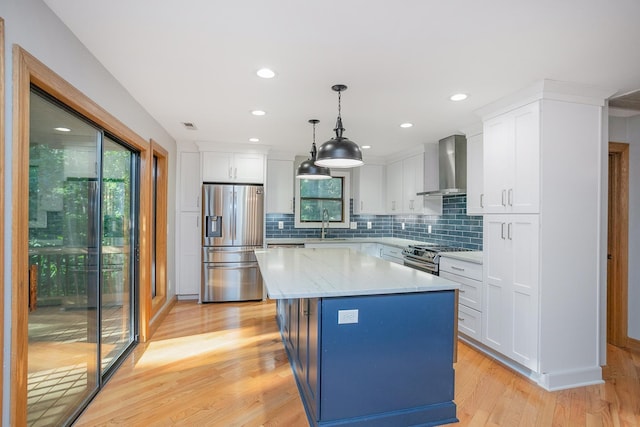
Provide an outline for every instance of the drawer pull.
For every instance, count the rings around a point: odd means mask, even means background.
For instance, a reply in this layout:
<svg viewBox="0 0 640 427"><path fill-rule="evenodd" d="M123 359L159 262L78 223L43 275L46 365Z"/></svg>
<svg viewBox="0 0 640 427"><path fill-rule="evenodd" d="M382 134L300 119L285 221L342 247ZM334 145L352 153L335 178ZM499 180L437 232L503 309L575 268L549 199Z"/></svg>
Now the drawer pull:
<svg viewBox="0 0 640 427"><path fill-rule="evenodd" d="M458 320L464 322L465 318L462 317L458 317Z"/></svg>
<svg viewBox="0 0 640 427"><path fill-rule="evenodd" d="M461 271L465 271L465 269L460 267L455 266L451 266L452 269L454 270Z"/></svg>

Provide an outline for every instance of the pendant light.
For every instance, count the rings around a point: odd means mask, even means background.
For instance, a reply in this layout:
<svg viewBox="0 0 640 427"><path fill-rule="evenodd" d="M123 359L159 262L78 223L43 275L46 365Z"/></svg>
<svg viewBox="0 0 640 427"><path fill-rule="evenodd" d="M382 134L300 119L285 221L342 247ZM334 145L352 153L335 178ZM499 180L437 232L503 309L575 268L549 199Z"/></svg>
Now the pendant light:
<svg viewBox="0 0 640 427"><path fill-rule="evenodd" d="M319 120L315 119L308 120L313 126L313 139L312 148L310 152L311 156L310 159L303 161L299 166L297 170L296 178L301 179L331 179L330 169L325 167L319 166L315 164L317 150L315 142L315 127Z"/></svg>
<svg viewBox="0 0 640 427"><path fill-rule="evenodd" d="M321 166L335 168L349 168L363 165L361 150L357 144L342 136L344 130L341 117L341 92L347 89L346 85L339 84L332 86L332 90L338 92L338 114L335 131L337 136L322 144L317 154L316 165Z"/></svg>

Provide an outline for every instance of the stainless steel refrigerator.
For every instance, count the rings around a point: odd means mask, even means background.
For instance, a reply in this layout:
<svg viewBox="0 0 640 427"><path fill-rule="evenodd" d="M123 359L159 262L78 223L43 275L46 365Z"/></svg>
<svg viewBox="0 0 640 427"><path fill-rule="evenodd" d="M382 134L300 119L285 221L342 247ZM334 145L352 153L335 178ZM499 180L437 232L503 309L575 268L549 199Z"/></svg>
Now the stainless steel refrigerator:
<svg viewBox="0 0 640 427"><path fill-rule="evenodd" d="M203 210L202 267L201 302L242 301L263 299L263 283L255 255L254 249L263 247L263 219L264 206L262 185L203 184Z"/></svg>

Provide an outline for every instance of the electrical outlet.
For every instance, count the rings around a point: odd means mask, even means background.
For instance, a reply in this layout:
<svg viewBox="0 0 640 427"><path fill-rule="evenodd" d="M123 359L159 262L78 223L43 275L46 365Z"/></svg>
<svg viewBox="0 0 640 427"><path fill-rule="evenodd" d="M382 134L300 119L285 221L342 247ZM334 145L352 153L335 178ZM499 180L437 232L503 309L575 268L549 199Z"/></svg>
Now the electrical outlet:
<svg viewBox="0 0 640 427"><path fill-rule="evenodd" d="M350 229L357 229L357 222L350 222Z"/></svg>
<svg viewBox="0 0 640 427"><path fill-rule="evenodd" d="M430 225L428 225L427 229L428 233L432 233L432 226Z"/></svg>
<svg viewBox="0 0 640 427"><path fill-rule="evenodd" d="M401 229L404 230L405 230L405 223L401 223Z"/></svg>
<svg viewBox="0 0 640 427"><path fill-rule="evenodd" d="M369 221L367 223L367 229L371 229L372 227L372 223L373 222Z"/></svg>
<svg viewBox="0 0 640 427"><path fill-rule="evenodd" d="M348 310L338 310L338 324L353 324L358 323L358 318L359 310L357 309L352 309Z"/></svg>
<svg viewBox="0 0 640 427"><path fill-rule="evenodd" d="M278 221L278 229L282 229L284 228L284 224L283 221Z"/></svg>

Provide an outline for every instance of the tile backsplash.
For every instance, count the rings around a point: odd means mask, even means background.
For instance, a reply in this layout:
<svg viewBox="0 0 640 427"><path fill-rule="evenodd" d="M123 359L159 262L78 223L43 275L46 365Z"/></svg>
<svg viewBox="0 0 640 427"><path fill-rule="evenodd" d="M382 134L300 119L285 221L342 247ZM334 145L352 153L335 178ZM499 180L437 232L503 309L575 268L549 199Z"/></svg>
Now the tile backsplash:
<svg viewBox="0 0 640 427"><path fill-rule="evenodd" d="M357 229L329 229L329 237L340 238L367 237L395 237L428 242L476 250L482 250L483 233L481 216L466 216L466 195L456 195L454 196L443 196L443 215L353 215L353 200L350 205L352 222L357 222ZM315 238L320 237L320 229L294 229L294 214L266 214L266 238ZM283 229L278 229L278 221L283 221ZM372 228L367 230L367 222L372 222ZM428 232L431 225L431 233Z"/></svg>

